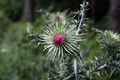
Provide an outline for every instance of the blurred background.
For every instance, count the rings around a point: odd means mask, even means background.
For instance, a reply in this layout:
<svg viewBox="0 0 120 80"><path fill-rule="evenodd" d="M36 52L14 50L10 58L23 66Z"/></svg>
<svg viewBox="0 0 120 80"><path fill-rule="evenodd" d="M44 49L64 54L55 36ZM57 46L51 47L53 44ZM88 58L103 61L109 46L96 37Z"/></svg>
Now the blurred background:
<svg viewBox="0 0 120 80"><path fill-rule="evenodd" d="M43 46L41 46L37 47L37 45L30 42L31 38L30 40L27 36L26 29L26 23L30 23L33 24L34 30L39 33L42 33L42 30L45 25L48 24L47 19L40 11L42 9L51 14L50 21L53 17L53 22L57 15L58 16L63 16L63 15L67 16L72 11L76 11L80 9L80 5L84 0L0 0L0 80L43 80L43 79L47 74L47 72L54 68L53 63L49 60L47 58L44 51L42 50ZM89 3L89 9L86 14L86 17L90 18L89 23L90 27L94 27L98 29L104 30L108 29L108 30L112 29L114 31L119 33L120 31L120 27L119 29L120 23L120 15L119 17L120 11L120 0L85 0L88 1ZM92 39L94 39L92 34L88 37L90 41L87 41L83 44L85 49L88 49L88 52L92 54L95 53L99 53L99 49L97 49L98 44ZM66 11L68 12L66 14L65 10Z"/></svg>

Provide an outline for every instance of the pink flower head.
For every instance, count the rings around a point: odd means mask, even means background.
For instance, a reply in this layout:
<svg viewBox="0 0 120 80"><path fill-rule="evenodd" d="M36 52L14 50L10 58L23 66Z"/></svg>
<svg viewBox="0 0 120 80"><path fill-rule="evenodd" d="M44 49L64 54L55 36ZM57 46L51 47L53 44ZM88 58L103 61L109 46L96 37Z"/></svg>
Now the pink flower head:
<svg viewBox="0 0 120 80"><path fill-rule="evenodd" d="M60 17L58 16L54 17L57 19L55 20L60 20Z"/></svg>
<svg viewBox="0 0 120 80"><path fill-rule="evenodd" d="M60 35L56 35L53 40L54 45L58 47L62 45L64 41L64 36L59 34Z"/></svg>

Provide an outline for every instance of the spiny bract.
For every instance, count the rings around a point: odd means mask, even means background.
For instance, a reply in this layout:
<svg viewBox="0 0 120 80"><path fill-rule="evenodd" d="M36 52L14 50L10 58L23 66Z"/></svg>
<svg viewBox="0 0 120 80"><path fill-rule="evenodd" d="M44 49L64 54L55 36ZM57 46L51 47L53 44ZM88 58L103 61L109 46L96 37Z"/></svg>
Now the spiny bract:
<svg viewBox="0 0 120 80"><path fill-rule="evenodd" d="M77 55L79 50L78 51L79 47L78 43L83 40L81 38L81 36L80 35L76 35L76 33L77 32L73 31L73 27L71 25L71 27L68 25L61 24L57 23L57 24L53 26L49 26L44 30L44 34L42 34L43 41L42 39L44 46L44 50L48 49L46 50L48 50L47 55L53 60L56 58L60 58L65 59L63 58L67 55Z"/></svg>
<svg viewBox="0 0 120 80"><path fill-rule="evenodd" d="M111 32L113 31L107 31L107 30L101 33L103 34L100 35L100 39L98 41L100 44L101 49L106 52L109 53L113 52L111 53L117 53L120 49L119 45L120 47L120 38L119 34L115 33Z"/></svg>

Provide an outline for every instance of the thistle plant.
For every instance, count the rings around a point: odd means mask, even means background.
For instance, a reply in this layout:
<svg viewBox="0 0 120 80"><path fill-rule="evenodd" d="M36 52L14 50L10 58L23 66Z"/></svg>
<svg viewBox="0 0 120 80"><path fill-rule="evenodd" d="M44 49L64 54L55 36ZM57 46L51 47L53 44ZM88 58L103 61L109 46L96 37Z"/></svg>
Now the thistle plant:
<svg viewBox="0 0 120 80"><path fill-rule="evenodd" d="M44 33L40 35L35 35L30 31L29 26L27 31L29 35L30 36L34 39L32 40L36 40L38 42L38 46L39 44L43 44L44 46L44 50L45 50L49 51L47 53L48 57L49 57L53 60L55 60L56 57L57 59L62 58L64 61L64 58L68 56L68 55L72 56L70 55L74 56L78 56L80 54L78 54L80 49L80 45L79 43L84 40L81 37L83 34L82 35L77 33L81 30L79 30L81 27L83 22L85 9L88 4L89 3L85 2L81 5L82 10L80 10L78 14L79 16L77 24L75 25L71 25L69 24L73 21L71 20L69 20L69 21L64 18L63 19L58 16L54 17L54 19L57 19L56 25L55 23L48 25L44 31ZM79 22L80 17L81 15L81 19ZM76 28L78 30L73 30ZM52 16L53 18L52 13L50 17ZM79 26L76 26L78 25L79 23Z"/></svg>
<svg viewBox="0 0 120 80"><path fill-rule="evenodd" d="M100 45L104 52L105 51L106 52L107 50L107 52L110 56L110 53L116 52L115 53L120 50L119 49L120 42L119 44L120 40L120 36L116 33L111 32L113 31L104 31L103 33L102 31L99 41Z"/></svg>
<svg viewBox="0 0 120 80"><path fill-rule="evenodd" d="M31 33L29 27L28 30L29 36L30 36L35 39L32 40L36 40L37 43L38 41L38 45L43 44L44 46L44 50L48 50L47 54L49 58L52 58L50 59L55 60L55 58L59 59L59 58L63 59L68 56L76 56L78 55L78 51L80 48L79 43L82 41L81 36L82 35L76 35L76 33L77 32L73 31L73 27L71 27L68 25L61 24L57 23L56 25L51 26L47 26L45 30L44 29L44 34L42 34L38 36L39 35L35 35Z"/></svg>
<svg viewBox="0 0 120 80"><path fill-rule="evenodd" d="M51 16L49 16L50 18L50 22L54 23L52 22L58 22L58 21L62 23L63 24L67 23L66 22L67 17L66 19L67 15L67 9L66 11L53 13L49 15Z"/></svg>
<svg viewBox="0 0 120 80"><path fill-rule="evenodd" d="M72 63L74 66L72 71L70 73L69 71L71 70L68 71L69 73L69 75L64 79L67 80L95 80L99 78L101 79L99 80L107 80L103 77L106 75L108 76L108 79L112 80L113 73L114 75L115 73L115 72L120 70L120 46L119 41L120 39L119 34L115 33L114 33L111 31L102 31L98 32L97 30L97 32L99 35L99 39L96 40L99 42L101 50L101 52L98 56L94 56L94 58L93 59L89 59L85 58L88 56L84 55L83 56L80 60L82 61L76 60L75 62L73 61L74 62L70 61L72 62L71 66L72 66ZM76 71L75 72L74 67L76 67ZM70 65L69 66L70 70L71 68L70 69ZM75 64L77 65L75 65L73 64Z"/></svg>
<svg viewBox="0 0 120 80"><path fill-rule="evenodd" d="M101 35L98 41L99 41L100 46L102 51L102 54L105 58L106 56L106 61L109 61L105 64L108 64L105 66L110 67L112 68L110 68L111 70L110 74L111 73L110 75L112 76L112 75L115 71L116 70L120 70L120 35L116 33L114 33L111 31L103 31L105 32L101 33Z"/></svg>
<svg viewBox="0 0 120 80"><path fill-rule="evenodd" d="M78 15L78 19L76 20L75 18L72 22L76 25L75 29L77 30L76 35L77 35L83 30L83 26L86 25L84 22L85 19L88 19L86 18L85 17L85 13L87 10L87 8L89 4L88 2L83 2L83 4L80 4L80 11L79 9L76 13L75 11L75 14Z"/></svg>
<svg viewBox="0 0 120 80"><path fill-rule="evenodd" d="M54 63L55 68L49 73L48 80L97 80L97 78L101 78L102 80L106 80L103 78L105 74L106 75L109 76L109 79L113 77L112 76L115 72L116 70L120 70L120 35L111 31L103 31L95 29L95 32L98 34L96 40L99 44L99 47L101 51L98 56L94 56L94 58L90 59L88 59L88 55L84 55L84 51L81 50L81 43L85 41L86 39L83 38L83 34L86 34L82 32L83 29L86 24L84 23L85 17L85 12L88 5L88 3L87 2L83 2L83 4L81 4L81 10L78 10L78 12L76 12L78 16L78 17L77 21L74 17L66 19L60 21L61 18L58 16L54 17L54 18L56 21L49 25L45 27L44 31L43 29L43 34L36 34L31 30L29 26L28 26L27 30L28 34L33 40L34 41L36 41L38 45L43 45L44 47L44 52L46 49L47 53L47 55ZM59 65L60 67L60 68L58 67Z"/></svg>
<svg viewBox="0 0 120 80"><path fill-rule="evenodd" d="M77 55L78 53L78 49L80 49L79 46L79 42L82 41L81 37L80 35L76 36L76 32L71 29L73 28L68 25L61 24L57 23L57 24L53 26L49 26L44 30L44 34L41 35L43 39L43 41L42 39L44 46L45 44L44 49L45 50L49 49L48 50L47 55L52 59L54 60L55 58L60 59L58 58L62 58L62 59L70 55Z"/></svg>
<svg viewBox="0 0 120 80"><path fill-rule="evenodd" d="M51 13L48 11L41 9L36 11L39 12L40 12L42 16L42 18L43 16L47 24L52 25L59 21L60 23L65 24L68 16L67 15L68 10L62 11L64 12L58 12L60 11L52 13Z"/></svg>

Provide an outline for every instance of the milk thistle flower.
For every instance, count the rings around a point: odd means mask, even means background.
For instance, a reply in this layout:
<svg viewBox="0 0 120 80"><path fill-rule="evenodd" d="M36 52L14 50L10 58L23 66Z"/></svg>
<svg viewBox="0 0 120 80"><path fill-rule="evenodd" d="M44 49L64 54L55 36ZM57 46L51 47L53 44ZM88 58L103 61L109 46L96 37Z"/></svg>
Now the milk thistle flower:
<svg viewBox="0 0 120 80"><path fill-rule="evenodd" d="M71 29L74 27L69 27L69 25L62 25L58 23L59 24L55 24L57 25L47 27L47 28L48 29L44 30L44 34L42 34L43 41L42 39L44 46L44 50L48 50L47 54L48 56L49 57L53 60L55 60L55 58L62 58L62 60L65 56L70 55L77 55L78 53L79 45L77 44L81 41L82 41L81 37L80 35L76 35L76 32Z"/></svg>

